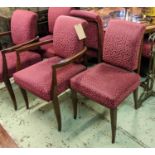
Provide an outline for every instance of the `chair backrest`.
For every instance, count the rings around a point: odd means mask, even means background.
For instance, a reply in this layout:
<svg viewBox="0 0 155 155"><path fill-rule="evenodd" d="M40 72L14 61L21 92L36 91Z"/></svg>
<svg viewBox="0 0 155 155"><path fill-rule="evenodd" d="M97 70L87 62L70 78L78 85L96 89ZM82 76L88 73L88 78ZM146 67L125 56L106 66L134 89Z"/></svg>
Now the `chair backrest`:
<svg viewBox="0 0 155 155"><path fill-rule="evenodd" d="M137 69L138 67L138 63L140 51L142 40L144 35L145 27L143 24L135 23L127 21L121 20L110 20L107 30L106 30L104 38L103 51L102 59L106 62L116 66L121 67L128 70L132 71Z"/></svg>
<svg viewBox="0 0 155 155"><path fill-rule="evenodd" d="M19 44L34 38L37 33L37 14L31 11L23 10L17 10L15 11L14 11L12 16L11 19L11 34L12 40L14 44Z"/></svg>
<svg viewBox="0 0 155 155"><path fill-rule="evenodd" d="M87 37L86 42L87 47L93 48L98 50L99 46L103 46L98 44L102 44L103 40L101 39L103 38L98 35L101 35L102 37L103 30L103 23L100 16L97 14L93 12L82 10L72 10L70 13L71 16L79 17L84 19L88 21L88 28L86 30ZM99 40L100 38L101 40Z"/></svg>
<svg viewBox="0 0 155 155"><path fill-rule="evenodd" d="M84 32L86 28L88 23L84 20L79 18L69 16L65 16L63 15L58 17L55 23L53 37L53 45L56 55L61 57L66 58L71 56L79 52L83 49L84 45L84 40L79 40L74 27L77 24L81 24L84 30Z"/></svg>
<svg viewBox="0 0 155 155"><path fill-rule="evenodd" d="M69 15L71 10L75 8L71 7L50 7L48 10L48 22L49 32L53 34L54 25L57 18L61 15Z"/></svg>

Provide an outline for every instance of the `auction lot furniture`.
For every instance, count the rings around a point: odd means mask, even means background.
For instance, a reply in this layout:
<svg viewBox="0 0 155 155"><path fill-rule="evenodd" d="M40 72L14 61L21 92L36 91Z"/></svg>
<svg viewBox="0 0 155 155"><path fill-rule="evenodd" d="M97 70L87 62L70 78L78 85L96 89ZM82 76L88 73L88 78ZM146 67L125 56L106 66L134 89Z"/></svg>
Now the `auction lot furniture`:
<svg viewBox="0 0 155 155"><path fill-rule="evenodd" d="M120 20L111 20L108 25L105 35L104 39L102 59L103 63L98 64L77 75L71 79L72 99L77 111L77 96L76 91L87 97L110 109L111 122L112 134L112 143L116 142L115 141L116 130L117 118L117 108L125 98L129 96L133 91L134 95L135 107L137 109L138 100L137 91L140 84L139 67L141 53L140 50L145 29L143 25L131 22ZM136 73L132 71L138 71Z"/></svg>
<svg viewBox="0 0 155 155"><path fill-rule="evenodd" d="M22 69L31 65L41 60L41 56L33 50L33 51L28 50L23 52L24 53L19 54L15 51L18 47L19 48L24 45L38 41L38 39L40 38L36 37L37 18L37 14L33 12L25 10L17 10L15 11L14 11L12 16L11 19L11 30L6 32L0 33L0 37L2 37L6 35L10 35L14 46L4 49L0 51L0 82L4 82L7 89L10 95L14 105L15 110L17 110L17 105L15 96L9 79L18 69L19 63L21 64L21 68L19 69ZM16 62L17 60L17 64Z"/></svg>
<svg viewBox="0 0 155 155"><path fill-rule="evenodd" d="M76 60L83 56L87 49L84 45L83 39L79 40L75 31L74 26L77 24L81 24L85 30L87 23L86 21L79 18L67 16L59 16L56 21L54 26L53 35L53 39L51 39L51 43L53 40L53 46L55 50L56 55L53 57L45 60L25 69L15 73L14 78L15 82L19 85L22 91L25 101L27 108L29 108L29 104L27 95L25 90L27 90L46 101L53 101L54 109L57 120L58 126L58 130L61 131L61 115L59 103L58 99L58 95L68 89L70 85L69 81L71 77L75 76L75 75L84 70L86 67L78 63L75 63ZM36 43L23 47L16 50L18 54L18 52L22 52L23 50L27 50L40 45L45 42Z"/></svg>

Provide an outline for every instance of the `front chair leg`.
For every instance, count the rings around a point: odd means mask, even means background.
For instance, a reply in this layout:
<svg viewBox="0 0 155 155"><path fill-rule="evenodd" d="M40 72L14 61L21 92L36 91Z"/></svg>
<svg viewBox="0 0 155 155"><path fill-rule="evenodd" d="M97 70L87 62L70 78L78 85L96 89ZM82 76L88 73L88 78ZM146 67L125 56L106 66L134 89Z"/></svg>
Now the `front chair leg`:
<svg viewBox="0 0 155 155"><path fill-rule="evenodd" d="M21 92L23 96L26 106L27 109L29 109L29 103L27 94L26 90L20 87Z"/></svg>
<svg viewBox="0 0 155 155"><path fill-rule="evenodd" d="M77 117L77 102L78 104L77 92L72 89L71 90L71 95L73 107L74 119L78 118Z"/></svg>
<svg viewBox="0 0 155 155"><path fill-rule="evenodd" d="M60 107L59 103L58 98L56 95L53 100L54 109L57 121L58 125L58 131L61 131L61 116Z"/></svg>
<svg viewBox="0 0 155 155"><path fill-rule="evenodd" d="M4 80L4 83L8 91L13 103L15 111L16 109L17 111L17 104L15 95L13 90L9 79L5 79L7 80Z"/></svg>
<svg viewBox="0 0 155 155"><path fill-rule="evenodd" d="M134 101L135 107L134 105L135 109L138 109L138 88L133 92Z"/></svg>
<svg viewBox="0 0 155 155"><path fill-rule="evenodd" d="M117 120L117 108L113 109L110 109L111 125L112 135L112 143L115 143L116 132Z"/></svg>

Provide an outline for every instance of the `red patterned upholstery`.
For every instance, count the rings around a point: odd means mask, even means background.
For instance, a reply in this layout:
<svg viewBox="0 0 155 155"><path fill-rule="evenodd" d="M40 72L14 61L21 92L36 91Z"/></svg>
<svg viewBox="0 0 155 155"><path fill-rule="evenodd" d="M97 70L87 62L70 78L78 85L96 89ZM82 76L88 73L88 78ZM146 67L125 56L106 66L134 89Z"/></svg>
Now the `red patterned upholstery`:
<svg viewBox="0 0 155 155"><path fill-rule="evenodd" d="M30 40L35 37L37 28L37 14L31 11L23 10L17 10L15 11L14 11L12 16L11 19L11 33L12 39L14 44L19 44L27 41Z"/></svg>
<svg viewBox="0 0 155 155"><path fill-rule="evenodd" d="M142 55L145 57L150 58L151 56L152 51L150 50L152 50L151 47L151 43L147 41L144 41L143 51Z"/></svg>
<svg viewBox="0 0 155 155"><path fill-rule="evenodd" d="M77 34L76 35L74 26L77 24L81 23L85 31L86 25L87 27L87 22L85 20L78 18L67 16L61 16L59 17L58 17L55 23L54 30L53 41L53 45L55 52L56 55L64 58L69 57L75 54L83 49L84 44L83 40L79 40ZM64 22L66 26L64 29Z"/></svg>
<svg viewBox="0 0 155 155"><path fill-rule="evenodd" d="M111 65L103 63L101 63L77 75L71 79L71 87L78 92L79 92L85 96L107 107L112 109L117 107L125 98L139 86L140 82L140 77L138 74L132 73Z"/></svg>
<svg viewBox="0 0 155 155"><path fill-rule="evenodd" d="M111 20L105 33L104 40L103 51L103 60L108 63L121 67L122 67L128 70L133 70L137 69L138 63L138 59L142 37L144 33L145 29L144 25L131 22L129 22L121 20Z"/></svg>
<svg viewBox="0 0 155 155"><path fill-rule="evenodd" d="M132 23L125 21L111 20L105 35L104 49L103 52L103 58L106 62L110 62L111 64L106 63L102 63L95 66L77 75L71 79L71 88L90 98L91 99L96 101L107 107L112 109L117 107L125 98L139 86L140 82L140 76L137 74L115 66L117 65L130 70L135 69L135 66L137 66L138 62L135 58L135 56L138 60L138 54L140 50L141 41L144 34L145 27L143 25ZM130 65L134 64L134 68ZM137 47L131 47L135 45ZM130 32L131 29L133 33ZM133 55L133 51L135 52Z"/></svg>
<svg viewBox="0 0 155 155"><path fill-rule="evenodd" d="M74 8L70 7L50 7L48 10L48 21L49 31L52 35L53 33L54 25L57 18L58 17L61 15L69 15L71 10Z"/></svg>
<svg viewBox="0 0 155 155"><path fill-rule="evenodd" d="M51 92L52 72L52 65L57 63L64 58L69 57L83 49L84 46L83 41L79 41L76 33L74 27L75 24L82 24L83 28L87 25L86 21L75 17L65 16L61 16L57 18L54 28L53 43L53 48L55 49L56 53L57 56L50 58L47 59L32 66L18 72L14 74L14 78L16 83L20 85L23 88L33 93L43 99L48 100L46 101L52 100ZM71 64L59 69L58 68L57 75L58 93L60 93L68 88L69 88L69 79L85 69L86 68L82 65L78 64Z"/></svg>
<svg viewBox="0 0 155 155"><path fill-rule="evenodd" d="M103 21L102 21L100 16L93 12L81 10L72 10L70 14L70 15L82 18L88 21L88 26L86 30L87 39L86 40L86 46L90 48L97 49L99 48L99 43L100 41L100 45L103 41L104 40L99 40L99 33L102 34L103 32ZM96 57L97 55L98 54L93 54L93 52L96 53L96 51L94 51L90 53L89 52L88 50L87 54L93 57Z"/></svg>
<svg viewBox="0 0 155 155"><path fill-rule="evenodd" d="M24 51L26 52L21 53L20 57L21 61L21 67L24 68L29 66L41 60L41 58L39 54L32 52L28 51ZM16 72L16 53L14 52L10 52L12 53L8 53L6 54L7 64L9 77L11 77L14 72ZM3 75L3 62L1 52L0 54L0 82L4 81L3 80L2 73Z"/></svg>
<svg viewBox="0 0 155 155"><path fill-rule="evenodd" d="M46 36L41 38L40 41L48 40L49 39L53 38L53 31L56 19L61 15L69 15L71 10L74 8L72 7L50 7L48 10L48 22L49 32L50 34ZM42 45L41 48L42 49L44 53L43 52L43 57L47 58L52 57L54 56L53 49L53 43L48 43L50 44Z"/></svg>
<svg viewBox="0 0 155 155"><path fill-rule="evenodd" d="M14 78L16 83L17 83L23 88L31 92L41 98L47 101L48 101L52 100L52 96L51 92L52 92L51 88L52 80L52 73L51 66L56 63L60 61L62 59L59 57L54 57L45 60L32 66L18 72L14 74ZM76 64L71 64L62 68L57 71L57 77L58 91L58 95L69 87L69 79L78 73L84 70L86 68L82 65Z"/></svg>
<svg viewBox="0 0 155 155"><path fill-rule="evenodd" d="M45 41L46 40L53 39L53 35L50 34L50 35L45 36L41 38L40 37L40 41ZM46 51L46 50L52 46L53 46L53 43L50 43L48 44L43 45L42 44L41 49Z"/></svg>

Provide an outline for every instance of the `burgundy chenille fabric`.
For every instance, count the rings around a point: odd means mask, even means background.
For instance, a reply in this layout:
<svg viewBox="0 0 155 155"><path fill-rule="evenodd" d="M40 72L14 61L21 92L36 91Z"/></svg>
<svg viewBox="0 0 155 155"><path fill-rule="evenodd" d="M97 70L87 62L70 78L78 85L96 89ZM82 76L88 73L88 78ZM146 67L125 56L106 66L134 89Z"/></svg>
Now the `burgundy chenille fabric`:
<svg viewBox="0 0 155 155"><path fill-rule="evenodd" d="M35 37L37 29L37 14L31 11L23 10L18 10L14 11L12 16L11 19L11 36L14 44L18 44L23 43L32 39ZM40 54L30 51L24 51L24 52L20 54L21 64L22 69L42 60ZM6 55L7 62L8 72L9 77L11 77L16 70L16 59L17 59L15 51L14 52L8 53ZM4 81L3 80L3 76L2 78L3 72L3 62L1 52L0 53L0 82Z"/></svg>
<svg viewBox="0 0 155 155"><path fill-rule="evenodd" d="M74 25L78 24L82 24L83 28L87 27L87 22L84 20L75 17L65 16L59 16L55 22L53 40L53 47L56 52L56 56L47 59L32 66L18 72L14 74L14 78L16 83L21 87L31 92L41 98L48 101L52 100L52 92L51 88L52 82L52 65L57 63L66 58L71 57L84 48L84 43L83 41L78 39L77 35L74 28ZM69 88L70 84L69 80L74 76L80 72L85 70L86 69L84 65L78 64L69 64L57 70L57 78L58 90L58 94L64 91Z"/></svg>
<svg viewBox="0 0 155 155"><path fill-rule="evenodd" d="M25 42L34 38L37 32L37 14L31 11L23 10L17 10L15 11L14 11L12 16L11 19L11 36L14 44L19 44Z"/></svg>
<svg viewBox="0 0 155 155"><path fill-rule="evenodd" d="M89 98L111 109L115 108L132 92L140 85L140 76L133 72L129 72L137 69L138 63L138 56L140 49L141 41L143 37L145 29L143 25L135 23L119 20L111 20L105 34L104 41L103 59L104 63L101 63L77 75L71 79L71 88Z"/></svg>

